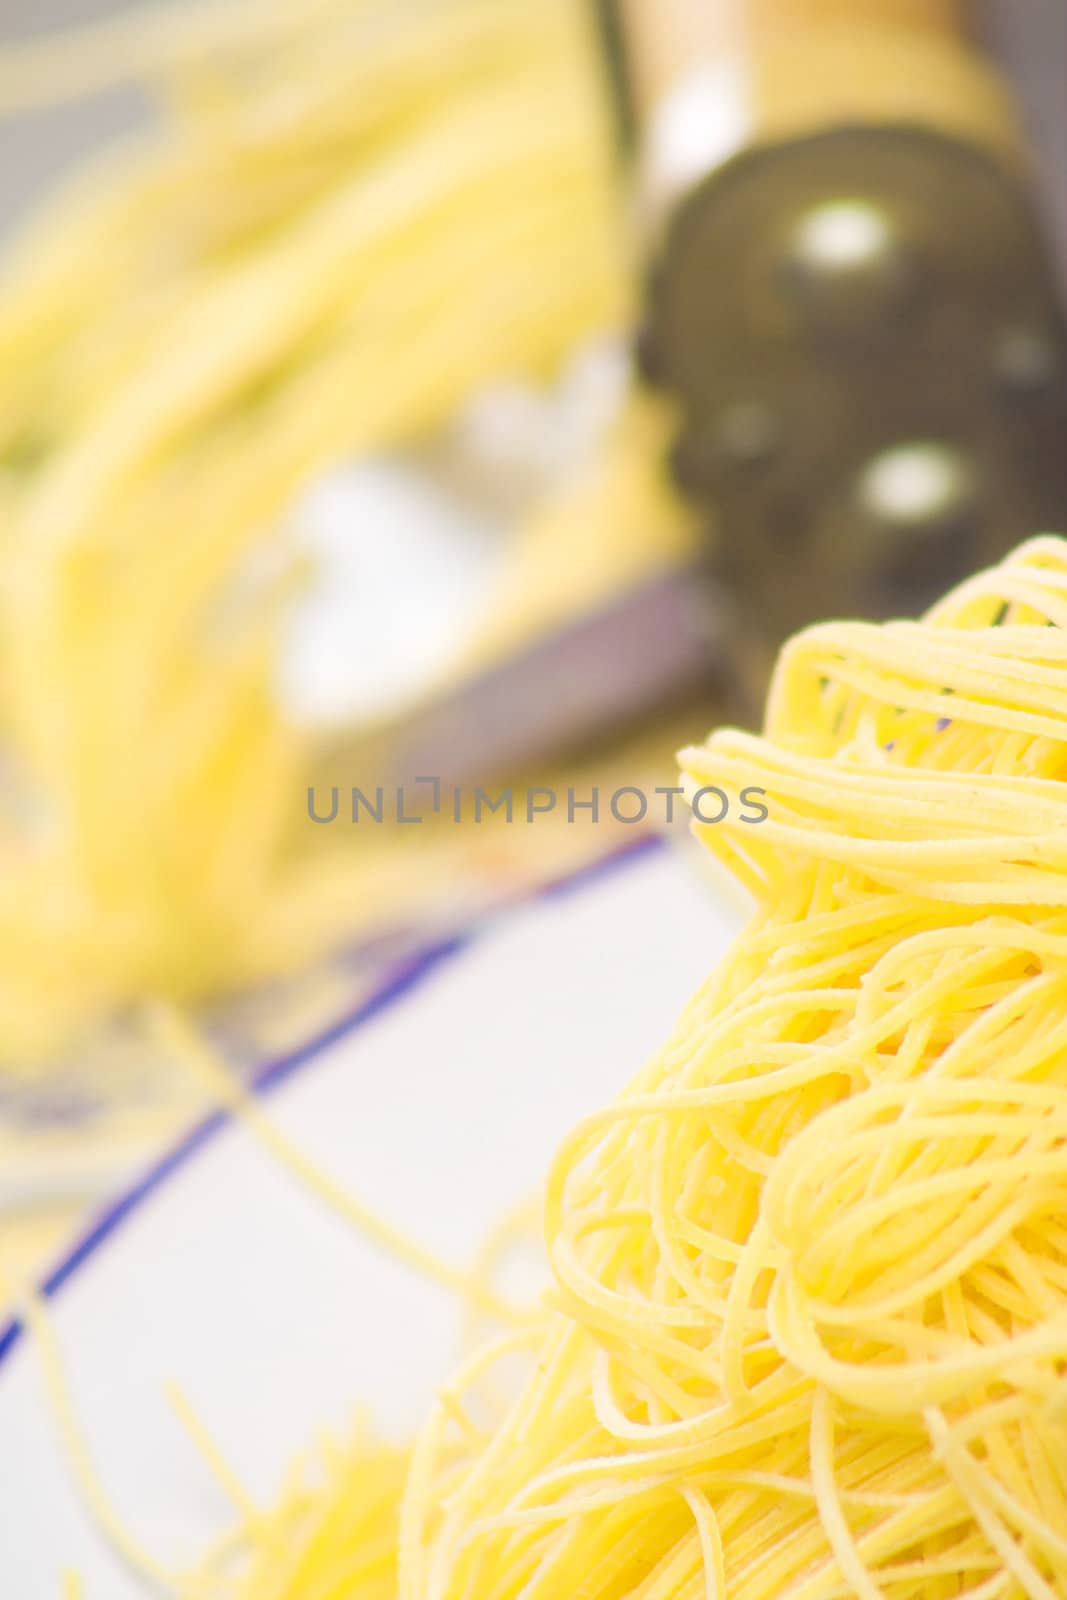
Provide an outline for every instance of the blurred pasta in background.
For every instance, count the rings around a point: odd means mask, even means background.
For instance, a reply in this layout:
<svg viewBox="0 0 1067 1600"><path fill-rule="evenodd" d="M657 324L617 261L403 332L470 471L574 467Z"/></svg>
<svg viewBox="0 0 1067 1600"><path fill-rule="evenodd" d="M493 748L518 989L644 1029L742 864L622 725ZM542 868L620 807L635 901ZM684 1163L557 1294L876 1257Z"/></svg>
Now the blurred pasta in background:
<svg viewBox="0 0 1067 1600"><path fill-rule="evenodd" d="M232 3L143 9L79 30L9 46L0 58L0 108L10 114L137 80L159 104L156 125L79 170L10 242L0 285L0 469L3 767L0 855L0 1052L9 1063L37 1058L140 995L197 996L282 971L368 915L376 889L372 865L292 847L306 738L280 714L275 677L280 628L299 578L286 518L302 489L335 462L432 438L470 397L495 378L551 379L585 339L623 327L628 302L607 124L583 8L563 0L312 0L299 5ZM595 506L613 487L595 481L545 525L596 530ZM637 514L671 521L649 470ZM520 594L536 588L520 538Z"/></svg>
<svg viewBox="0 0 1067 1600"><path fill-rule="evenodd" d="M236 1528L191 1573L173 1573L128 1535L80 1426L47 1309L31 1293L25 1315L84 1502L128 1568L185 1600L624 1600L839 1600L1038 1600L1065 1592L1067 1311L1064 845L1059 829L1067 693L1067 545L1041 537L951 592L923 621L807 627L780 655L762 737L727 728L682 753L683 793L764 796L763 816L704 818L697 834L752 900L751 919L664 1045L614 1101L580 1121L555 1155L539 1205L552 1284L532 1306L504 1286L506 1256L531 1230L529 1204L506 1219L470 1268L453 1265L336 1179L243 1085L231 1036L184 1005L291 973L397 906L405 873L424 888L441 865L422 839L368 847L298 826L316 735L288 718L278 679L284 635L304 577L296 529L303 492L344 462L438 443L474 398L502 380L550 385L591 340L619 338L633 316L605 110L580 0L229 0L229 4L149 10L0 53L0 109L13 114L137 81L159 102L154 126L80 174L13 238L0 284L0 1061L12 1068L67 1057L89 1071L109 1018L147 1021L141 1044L242 1121L269 1156L393 1261L454 1292L479 1340L404 1450L364 1425L294 1469L272 1513L247 1495L180 1392L174 1409L240 1511ZM516 535L483 625L457 652L457 672L598 592L687 543L687 524L661 474L664 418L648 400L631 401L598 452ZM491 1070L524 1113L540 1086L512 1072L521 1026L494 995L508 1032ZM664 959L652 925L612 977L611 1010L625 1012L630 976ZM208 1137L205 1123L101 1223L97 1241ZM430 1135L494 1144L488 1115L457 1100ZM577 1020L582 1005L512 954L512 966L546 1011ZM420 1170L415 1087L405 1082L398 1178ZM285 1283L285 1238L269 1233L273 1300L327 1321ZM219 1296L178 1308L210 1343L229 1306ZM425 1053L440 1082L478 1017L468 997L459 1041ZM132 1381L109 1393L111 1421L145 1398ZM90 1237L49 1282L50 1294L95 1247ZM230 1306L241 1303L243 1262L226 1261ZM385 1301L369 1291L359 1314L385 1328ZM600 1018L569 1064L603 1046Z"/></svg>

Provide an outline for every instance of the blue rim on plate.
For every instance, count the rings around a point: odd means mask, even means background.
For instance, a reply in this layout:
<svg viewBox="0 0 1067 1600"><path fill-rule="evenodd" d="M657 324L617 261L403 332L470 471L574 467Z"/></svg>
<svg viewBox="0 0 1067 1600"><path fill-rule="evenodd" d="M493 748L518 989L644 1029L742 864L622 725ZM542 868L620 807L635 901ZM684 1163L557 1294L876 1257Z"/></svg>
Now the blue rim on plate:
<svg viewBox="0 0 1067 1600"><path fill-rule="evenodd" d="M369 997L300 1046L268 1062L253 1075L248 1086L257 1094L268 1094L315 1061L327 1048L352 1034L409 993L452 958L469 948L493 923L499 915L537 902L566 896L664 847L664 837L657 833L644 833L572 872L512 896L447 937L425 945L398 963ZM202 1118L138 1179L104 1207L37 1286L43 1298L51 1301L133 1213L205 1146L235 1121L232 1112L219 1108ZM0 1367L4 1364L25 1336L25 1323L17 1315L0 1326Z"/></svg>

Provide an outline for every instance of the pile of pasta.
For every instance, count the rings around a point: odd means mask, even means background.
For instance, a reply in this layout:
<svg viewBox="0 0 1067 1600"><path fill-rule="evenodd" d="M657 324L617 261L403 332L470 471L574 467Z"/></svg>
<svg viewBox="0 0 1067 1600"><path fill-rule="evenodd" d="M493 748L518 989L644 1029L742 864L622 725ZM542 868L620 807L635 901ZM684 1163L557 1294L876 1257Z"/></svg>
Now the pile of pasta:
<svg viewBox="0 0 1067 1600"><path fill-rule="evenodd" d="M367 1483L358 1446L316 1494L290 1496L280 1522L246 1527L256 1565L224 1589L206 1572L187 1591L260 1600L611 1600L1061 1600L1067 1592L1067 830L1067 542L1042 537L955 591L921 622L817 625L788 644L777 668L762 737L725 729L682 757L688 784L766 787L769 821L707 828L704 840L752 890L757 908L727 960L690 1003L667 1045L616 1101L578 1125L558 1152L547 1185L544 1226L554 1283L539 1314L481 1349L441 1394L375 1527L391 1526L396 1544L365 1543ZM520 1348L529 1368L500 1417L487 1427L478 1397L484 1376Z"/></svg>
<svg viewBox="0 0 1067 1600"><path fill-rule="evenodd" d="M280 628L298 576L285 533L300 492L334 463L433 437L475 393L497 378L547 379L584 339L623 325L628 290L618 242L610 137L588 17L567 0L194 0L126 10L109 22L0 49L0 117L130 84L150 91L156 123L81 171L16 234L0 277L0 514L0 1052L7 1064L43 1052L146 994L190 998L289 970L328 946L375 895L365 863L306 861L293 844L308 750L280 713L275 680Z"/></svg>

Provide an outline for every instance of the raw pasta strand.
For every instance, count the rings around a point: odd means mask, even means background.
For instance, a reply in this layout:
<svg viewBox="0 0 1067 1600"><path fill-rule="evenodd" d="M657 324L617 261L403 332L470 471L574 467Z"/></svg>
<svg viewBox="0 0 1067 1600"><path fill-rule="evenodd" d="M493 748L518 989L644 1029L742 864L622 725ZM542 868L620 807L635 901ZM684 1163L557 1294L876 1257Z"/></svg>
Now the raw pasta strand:
<svg viewBox="0 0 1067 1600"><path fill-rule="evenodd" d="M718 1586L730 1600L950 1600L1067 1594L1067 1025L1067 859L1060 820L1067 752L1066 544L1034 540L995 570L968 582L920 624L826 624L799 636L782 654L762 737L724 730L682 756L687 783L764 787L770 821L696 829L726 862L742 851L759 903L728 961L690 1005L671 1041L615 1104L588 1118L562 1145L548 1183L545 1229L557 1286L537 1370L502 1426L443 1494L426 1461L446 1433L419 1445L420 1473L408 1490L401 1600L702 1600ZM678 1518L679 1501L715 1519ZM713 1526L721 1540L722 1577L715 1570Z"/></svg>

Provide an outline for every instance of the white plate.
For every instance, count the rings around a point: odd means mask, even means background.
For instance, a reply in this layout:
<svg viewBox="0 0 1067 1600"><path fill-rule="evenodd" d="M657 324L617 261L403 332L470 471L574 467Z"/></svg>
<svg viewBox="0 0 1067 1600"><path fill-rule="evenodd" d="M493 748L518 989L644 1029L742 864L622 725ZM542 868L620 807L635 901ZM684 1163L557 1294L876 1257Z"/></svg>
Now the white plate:
<svg viewBox="0 0 1067 1600"><path fill-rule="evenodd" d="M387 1431L408 1432L456 1354L456 1314L447 1297L377 1253L322 1209L238 1127L220 1120L199 1131L119 1203L53 1276L51 1302L80 1413L108 1490L132 1530L163 1562L184 1566L232 1516L170 1411L162 1385L179 1381L253 1493L269 1501L288 1462L321 1425L340 1431L361 1402ZM535 1189L557 1139L582 1112L610 1097L664 1038L681 1006L724 949L735 923L677 854L648 845L503 915L459 942L427 952L381 996L302 1055L267 1072L270 1110L294 1139L354 1191L455 1261L466 1261L500 1210ZM121 1569L96 1535L61 1462L31 1342L0 1338L0 1593L12 1600L57 1600L61 1572L75 1568L85 1579L87 1600L133 1600L145 1592Z"/></svg>

